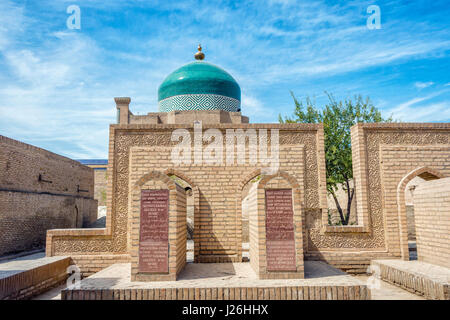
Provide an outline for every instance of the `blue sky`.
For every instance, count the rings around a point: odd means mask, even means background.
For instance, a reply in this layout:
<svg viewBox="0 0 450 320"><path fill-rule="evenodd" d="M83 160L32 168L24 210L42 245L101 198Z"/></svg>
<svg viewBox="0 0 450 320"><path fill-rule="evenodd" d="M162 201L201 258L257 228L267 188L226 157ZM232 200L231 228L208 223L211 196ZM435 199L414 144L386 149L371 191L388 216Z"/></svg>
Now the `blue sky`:
<svg viewBox="0 0 450 320"><path fill-rule="evenodd" d="M359 94L370 97L383 114L407 122L450 122L450 5L449 1L274 1L156 1L20 1L0 0L0 134L35 145L72 158L106 158L109 124L116 121L114 96L130 96L132 100L130 107L134 115L157 111L157 87L171 71L192 60L198 43L202 43L207 61L220 66L232 74L241 86L243 114L248 115L251 122L277 122L278 114L290 115L294 109L289 90L293 91L298 98L314 97L319 105L326 102L325 90L342 99ZM81 8L81 30L71 30L66 27L67 7L74 4ZM381 29L369 30L366 25L368 6L379 5L381 12Z"/></svg>

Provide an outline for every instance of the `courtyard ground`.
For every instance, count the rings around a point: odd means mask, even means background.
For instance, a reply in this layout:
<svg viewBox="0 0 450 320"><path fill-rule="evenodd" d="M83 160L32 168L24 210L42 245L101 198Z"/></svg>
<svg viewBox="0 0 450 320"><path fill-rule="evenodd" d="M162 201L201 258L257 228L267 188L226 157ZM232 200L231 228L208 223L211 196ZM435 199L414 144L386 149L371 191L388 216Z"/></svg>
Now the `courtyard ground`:
<svg viewBox="0 0 450 320"><path fill-rule="evenodd" d="M380 281L380 288L374 289L371 290L372 300L426 300L424 297L413 294L405 290L393 285L383 281ZM60 300L61 296L60 292L67 287L62 285L38 296L33 299L36 300ZM367 275L357 275L356 278L362 281L366 281L370 277Z"/></svg>

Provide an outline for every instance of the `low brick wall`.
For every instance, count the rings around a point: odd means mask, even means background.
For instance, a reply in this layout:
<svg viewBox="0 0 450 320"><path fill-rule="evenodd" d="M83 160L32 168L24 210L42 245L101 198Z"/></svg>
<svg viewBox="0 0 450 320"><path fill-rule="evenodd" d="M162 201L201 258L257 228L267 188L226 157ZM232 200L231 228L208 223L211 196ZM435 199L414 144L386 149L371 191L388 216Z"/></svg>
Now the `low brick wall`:
<svg viewBox="0 0 450 320"><path fill-rule="evenodd" d="M25 264L23 270L24 271L17 272L17 270L6 270L4 266L0 265L0 299L7 300L15 300L28 299L46 291L51 288L64 283L68 277L67 270L70 264L70 257L59 257L57 258L44 258L32 263L28 263L28 261L20 261L21 265Z"/></svg>
<svg viewBox="0 0 450 320"><path fill-rule="evenodd" d="M115 264L89 277L82 280L78 288L68 288L62 291L61 299L66 300L170 300L176 299L209 300L247 300L251 299L272 300L362 300L371 298L370 288L365 283L322 262L307 262L305 266L306 279L285 279L259 280L249 263L241 263L203 264L199 263L187 264L185 268L176 281L160 281L140 282L132 281L130 273L131 263L121 263Z"/></svg>
<svg viewBox="0 0 450 320"><path fill-rule="evenodd" d="M86 289L76 290L63 290L61 293L61 300L371 300L370 290L365 286L328 286L270 287L264 288L260 287L246 288L239 287L233 288L179 288L133 289L104 289L90 290Z"/></svg>
<svg viewBox="0 0 450 320"><path fill-rule="evenodd" d="M418 259L422 261L450 268L450 178L444 178L431 181L427 181L421 184L415 189L413 198L415 214L415 222L417 245L417 251Z"/></svg>
<svg viewBox="0 0 450 320"><path fill-rule="evenodd" d="M439 300L450 300L449 289L450 273L450 269L433 265L418 261L388 260L374 260L371 264L371 268L383 280L416 294L422 295L428 299Z"/></svg>

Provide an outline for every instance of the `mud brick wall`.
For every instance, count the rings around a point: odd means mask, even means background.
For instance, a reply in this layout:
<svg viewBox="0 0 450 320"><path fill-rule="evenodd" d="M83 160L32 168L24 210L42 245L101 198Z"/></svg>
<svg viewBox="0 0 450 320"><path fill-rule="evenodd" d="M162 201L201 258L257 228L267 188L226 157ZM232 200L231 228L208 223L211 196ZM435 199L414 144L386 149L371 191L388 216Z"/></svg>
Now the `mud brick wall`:
<svg viewBox="0 0 450 320"><path fill-rule="evenodd" d="M93 170L73 160L27 144L0 135L0 256L6 254L44 247L47 229L81 227L95 221L97 217L97 201L93 200L94 188L94 174Z"/></svg>
<svg viewBox="0 0 450 320"><path fill-rule="evenodd" d="M94 179L95 183L94 188L94 199L98 201L98 206L106 206L106 197L107 179L108 175L106 170L99 169L95 169L94 172Z"/></svg>
<svg viewBox="0 0 450 320"><path fill-rule="evenodd" d="M418 259L422 261L450 268L450 178L444 178L423 183L416 188L413 199L415 211L415 219Z"/></svg>

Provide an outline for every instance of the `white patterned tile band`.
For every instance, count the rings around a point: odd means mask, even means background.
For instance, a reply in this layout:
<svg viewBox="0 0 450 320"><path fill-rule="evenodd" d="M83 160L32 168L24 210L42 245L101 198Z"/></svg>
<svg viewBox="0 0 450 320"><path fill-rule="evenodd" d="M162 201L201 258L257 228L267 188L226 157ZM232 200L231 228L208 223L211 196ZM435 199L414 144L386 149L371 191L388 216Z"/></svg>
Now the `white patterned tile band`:
<svg viewBox="0 0 450 320"><path fill-rule="evenodd" d="M158 102L160 112L168 112L176 110L223 110L232 112L236 112L240 110L240 101L236 99L220 95L210 94L189 94L185 95L179 95L170 97Z"/></svg>

